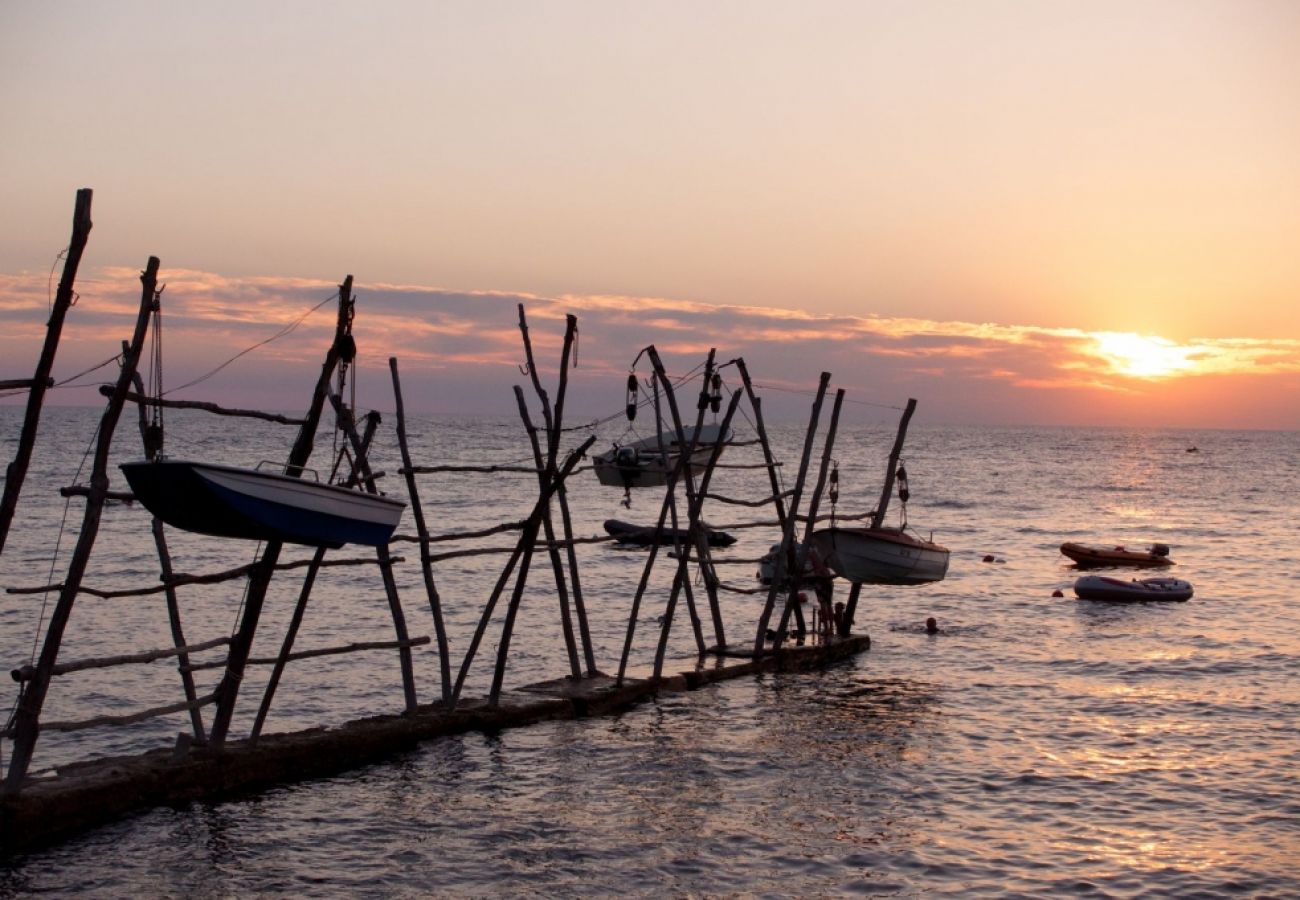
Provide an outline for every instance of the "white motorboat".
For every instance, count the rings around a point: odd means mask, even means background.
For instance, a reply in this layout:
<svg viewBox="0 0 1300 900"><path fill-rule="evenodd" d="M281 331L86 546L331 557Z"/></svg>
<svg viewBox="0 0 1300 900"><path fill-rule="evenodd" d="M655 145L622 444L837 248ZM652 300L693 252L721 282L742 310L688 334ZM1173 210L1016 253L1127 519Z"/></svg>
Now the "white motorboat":
<svg viewBox="0 0 1300 900"><path fill-rule="evenodd" d="M616 444L609 450L594 457L592 465L601 485L627 488L661 486L666 484L668 476L675 468L683 450L677 439L677 431L666 431L658 435L626 444ZM716 444L725 444L731 440L731 432L724 434L720 425L708 424L701 427L690 461L693 466L702 466L706 464ZM694 425L684 431L688 446L694 433Z"/></svg>
<svg viewBox="0 0 1300 900"><path fill-rule="evenodd" d="M128 463L121 467L137 499L159 519L180 529L210 535L260 540L274 540L336 548L348 543L378 546L386 544L397 526L406 504L396 499L262 469L252 469L188 461L163 460Z"/></svg>
<svg viewBox="0 0 1300 900"><path fill-rule="evenodd" d="M900 528L834 527L815 531L811 536L810 543L830 568L838 575L851 582L862 584L917 585L940 581L946 576L950 553L948 548L917 537Z"/></svg>

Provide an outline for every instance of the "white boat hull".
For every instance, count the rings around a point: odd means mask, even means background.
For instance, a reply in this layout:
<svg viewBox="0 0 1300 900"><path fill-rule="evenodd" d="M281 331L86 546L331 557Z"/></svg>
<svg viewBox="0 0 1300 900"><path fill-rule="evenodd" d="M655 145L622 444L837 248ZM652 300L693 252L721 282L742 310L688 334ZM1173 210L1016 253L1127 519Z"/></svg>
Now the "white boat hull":
<svg viewBox="0 0 1300 900"><path fill-rule="evenodd" d="M337 547L350 543L379 546L387 543L400 520L405 503L395 499L263 470L241 468L196 462L170 461L126 463L121 466L137 498L155 515L172 526L203 534L259 540L279 540L316 546Z"/></svg>
<svg viewBox="0 0 1300 900"><path fill-rule="evenodd" d="M948 548L915 537L899 530L884 528L829 528L812 533L810 542L824 561L837 575L857 584L916 585L940 581L946 576L950 554Z"/></svg>
<svg viewBox="0 0 1300 900"><path fill-rule="evenodd" d="M669 476L676 467L681 454L681 446L676 439L676 432L665 432L661 435L622 445L616 445L608 451L593 457L593 467L600 484L622 488L664 486ZM730 433L724 436L719 424L702 425L696 447L689 458L692 466L706 465L717 442L730 440ZM694 429L687 429L688 439Z"/></svg>

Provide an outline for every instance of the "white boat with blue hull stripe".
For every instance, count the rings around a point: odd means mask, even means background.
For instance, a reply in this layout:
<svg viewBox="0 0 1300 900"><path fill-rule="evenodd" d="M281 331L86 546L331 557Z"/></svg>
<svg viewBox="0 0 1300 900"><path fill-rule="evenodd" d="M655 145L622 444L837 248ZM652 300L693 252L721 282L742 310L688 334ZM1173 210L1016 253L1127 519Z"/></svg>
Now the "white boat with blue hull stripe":
<svg viewBox="0 0 1300 900"><path fill-rule="evenodd" d="M137 499L161 521L183 530L210 535L258 540L278 540L293 543L334 548L350 543L374 546L387 544L407 504L396 499L261 469L252 469L189 461L164 460L127 463L121 467Z"/></svg>

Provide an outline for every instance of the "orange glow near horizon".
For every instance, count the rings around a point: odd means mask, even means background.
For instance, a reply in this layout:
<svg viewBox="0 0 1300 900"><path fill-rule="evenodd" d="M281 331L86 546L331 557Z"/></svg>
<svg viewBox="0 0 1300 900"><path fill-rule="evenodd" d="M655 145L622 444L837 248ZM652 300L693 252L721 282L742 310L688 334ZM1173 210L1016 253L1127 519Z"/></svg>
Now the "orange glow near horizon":
<svg viewBox="0 0 1300 900"><path fill-rule="evenodd" d="M1283 337L1203 337L1182 341L1129 332L903 317L825 315L804 310L718 304L662 298L449 291L441 288L358 283L358 340L361 364L381 370L391 355L405 360L407 372L455 372L485 394L516 374L519 351L516 305L522 303L537 326L533 342L540 353L559 348L559 328L542 327L572 313L582 319L582 375L592 378L625 371L629 356L649 342L684 361L703 356L711 348L748 357L767 383L799 384L824 368L853 393L884 397L904 393L931 401L937 419L1074 423L1153 422L1153 400L1159 399L1160 421L1209 425L1295 428L1296 391L1300 389L1300 340ZM185 381L251 345L259 349L240 361L263 384L276 382L311 360L329 334L332 313L323 307L297 327L292 338L262 346L267 336L294 322L337 289L331 282L288 278L235 276L179 269L167 273L168 354L178 381ZM59 364L75 371L114 353L138 303L138 272L125 266L83 272L78 304ZM0 350L8 377L18 377L37 351L48 300L48 274L0 275L0 303L8 319ZM436 403L453 403L439 392Z"/></svg>

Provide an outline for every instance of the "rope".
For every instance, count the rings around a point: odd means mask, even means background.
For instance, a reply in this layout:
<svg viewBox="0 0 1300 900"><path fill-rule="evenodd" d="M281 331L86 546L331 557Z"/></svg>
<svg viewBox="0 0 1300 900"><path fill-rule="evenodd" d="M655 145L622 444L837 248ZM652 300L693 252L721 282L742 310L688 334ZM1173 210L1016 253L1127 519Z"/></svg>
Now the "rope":
<svg viewBox="0 0 1300 900"><path fill-rule="evenodd" d="M245 580L245 587L235 614L230 633L231 641L238 635L240 619L250 592L252 579L256 568L256 563L261 552L263 542L259 540L255 546L253 553L253 562L250 566L248 574Z"/></svg>
<svg viewBox="0 0 1300 900"><path fill-rule="evenodd" d="M54 293L53 285L54 273L56 271L59 261L65 259L68 253L71 249L69 245L58 252L53 261L47 283L47 312L52 313ZM77 297L74 291L73 300L73 306L75 304Z"/></svg>
<svg viewBox="0 0 1300 900"><path fill-rule="evenodd" d="M561 433L573 431L596 431L599 427L626 416L626 408L584 424L565 427L561 429ZM692 379L696 373L702 369L704 364L700 363L690 370L675 380L671 379L674 388L678 387ZM653 397L648 397L637 402L637 409L646 408L653 405Z"/></svg>
<svg viewBox="0 0 1300 900"><path fill-rule="evenodd" d="M45 584L53 584L54 573L61 547L62 539L66 529L66 523L72 500L69 496L65 501L65 506L61 520L54 550L51 556L49 572ZM42 598L42 603L36 627L34 631L32 647L29 656L29 665L34 665L51 592L45 591ZM85 450L82 460L74 476L74 483L78 482L95 443L102 421L96 427ZM8 731L12 728L17 709L21 703L26 686L24 683L21 687L8 716L8 723L4 730Z"/></svg>
<svg viewBox="0 0 1300 900"><path fill-rule="evenodd" d="M52 385L49 389L73 388L85 386L77 384L72 384L75 380L123 359L120 353L99 363L92 367L67 378ZM29 392L18 388L18 390L0 392L0 399L20 395Z"/></svg>
<svg viewBox="0 0 1300 900"><path fill-rule="evenodd" d="M191 381L170 390L168 394L186 389L202 382L215 375L240 358L255 350L291 333L310 315L337 298L339 293L335 292L300 316L290 324L266 339L259 342L241 351L209 372Z"/></svg>
<svg viewBox="0 0 1300 900"><path fill-rule="evenodd" d="M761 384L755 383L753 387L762 389L809 396L816 396L816 391L805 389L786 388L768 384ZM861 405L900 411L904 411L905 407L862 400L856 400L846 397L845 402Z"/></svg>
<svg viewBox="0 0 1300 900"><path fill-rule="evenodd" d="M62 539L66 526L66 521L72 500L70 496L65 501L65 506L54 550L51 557L49 573L46 580L46 584L53 584L54 572L61 546ZM45 592L29 658L29 664L34 664L40 635L42 630L49 599L51 592ZM102 424L102 420L96 427L88 443L81 462L74 476L73 482L78 484L87 461L90 457Z"/></svg>
<svg viewBox="0 0 1300 900"><path fill-rule="evenodd" d="M76 387L80 385L69 384L77 379L103 368L115 362L121 362L123 359L123 355L119 353L92 367L67 378L59 382L52 386L53 388Z"/></svg>

